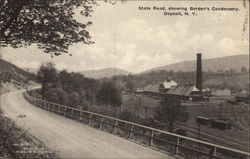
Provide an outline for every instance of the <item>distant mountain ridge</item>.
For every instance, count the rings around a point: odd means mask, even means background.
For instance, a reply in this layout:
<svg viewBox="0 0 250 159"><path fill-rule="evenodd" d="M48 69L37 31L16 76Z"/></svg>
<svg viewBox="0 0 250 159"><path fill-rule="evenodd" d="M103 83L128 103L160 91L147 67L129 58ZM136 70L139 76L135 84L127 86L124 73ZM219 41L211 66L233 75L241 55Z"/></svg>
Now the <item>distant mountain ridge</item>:
<svg viewBox="0 0 250 159"><path fill-rule="evenodd" d="M234 69L238 71L240 71L242 66L244 66L247 68L249 68L249 55L247 54L243 54L241 55L227 56L223 57L207 59L202 59L202 70L204 71L208 71L208 70L216 72L218 70L225 70ZM196 60L191 60L193 61L185 61L177 63L155 68L141 72L144 73L148 73L148 72L164 70L169 71L171 70L176 71L184 71L182 72L195 71L196 69Z"/></svg>
<svg viewBox="0 0 250 159"><path fill-rule="evenodd" d="M98 79L103 78L109 78L116 75L128 75L133 73L120 69L116 68L103 68L105 69L93 70L79 71L79 73L83 74L85 77Z"/></svg>

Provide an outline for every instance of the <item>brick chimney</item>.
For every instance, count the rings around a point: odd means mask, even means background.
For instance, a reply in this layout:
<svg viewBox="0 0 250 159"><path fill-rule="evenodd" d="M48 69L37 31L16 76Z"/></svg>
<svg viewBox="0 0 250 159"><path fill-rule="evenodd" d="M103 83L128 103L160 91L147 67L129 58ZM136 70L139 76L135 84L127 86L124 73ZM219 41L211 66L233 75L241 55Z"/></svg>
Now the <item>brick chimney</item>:
<svg viewBox="0 0 250 159"><path fill-rule="evenodd" d="M201 56L202 54L201 53L197 53L197 58L196 73L196 88L200 90L201 92L202 90L202 65Z"/></svg>

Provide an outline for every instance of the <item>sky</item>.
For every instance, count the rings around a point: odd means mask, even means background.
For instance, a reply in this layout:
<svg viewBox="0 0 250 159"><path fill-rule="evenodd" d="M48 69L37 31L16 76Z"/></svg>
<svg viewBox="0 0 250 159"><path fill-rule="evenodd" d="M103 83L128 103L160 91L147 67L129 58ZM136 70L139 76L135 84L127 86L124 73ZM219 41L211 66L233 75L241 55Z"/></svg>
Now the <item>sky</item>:
<svg viewBox="0 0 250 159"><path fill-rule="evenodd" d="M192 1L128 1L124 3L118 2L114 5L100 1L98 1L98 5L94 7L94 11L90 20L94 23L87 29L90 33L95 44L87 45L79 43L70 47L69 52L74 56L63 55L51 58L52 57L38 49L35 44L29 47L16 49L10 48L1 48L0 51L4 59L11 62L19 67L36 69L42 64L48 62L53 62L59 70L66 69L69 71L77 71L97 69L112 67L123 69L134 73L138 73L149 69L188 60L194 60L196 57L196 53L202 53L202 58L212 58L242 54L249 54L249 33L248 0L245 9L244 2L238 0L236 1L204 1L206 2ZM197 16L166 16L163 11L152 10L153 6L162 7L160 6L171 7L230 7L240 9L236 12L226 11L197 11ZM75 17L78 21L87 21L77 13ZM151 7L151 10L139 10L140 5L142 7Z"/></svg>

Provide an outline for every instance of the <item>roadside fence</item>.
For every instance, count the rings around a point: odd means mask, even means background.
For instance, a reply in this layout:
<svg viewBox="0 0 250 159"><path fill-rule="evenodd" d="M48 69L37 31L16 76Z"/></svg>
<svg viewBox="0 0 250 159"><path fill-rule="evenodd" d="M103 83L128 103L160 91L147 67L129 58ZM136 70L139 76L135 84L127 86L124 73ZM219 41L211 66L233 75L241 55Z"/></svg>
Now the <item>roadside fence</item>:
<svg viewBox="0 0 250 159"><path fill-rule="evenodd" d="M145 146L147 146L158 150L162 150L175 155L179 155L184 158L191 159L199 158L206 159L249 159L250 152L248 152L222 146L199 140L176 134L165 131L142 125L127 121L122 120L104 115L71 107L43 100L31 96L25 91L24 96L27 101L36 106L43 109L66 117L88 125L95 128L129 140Z"/></svg>

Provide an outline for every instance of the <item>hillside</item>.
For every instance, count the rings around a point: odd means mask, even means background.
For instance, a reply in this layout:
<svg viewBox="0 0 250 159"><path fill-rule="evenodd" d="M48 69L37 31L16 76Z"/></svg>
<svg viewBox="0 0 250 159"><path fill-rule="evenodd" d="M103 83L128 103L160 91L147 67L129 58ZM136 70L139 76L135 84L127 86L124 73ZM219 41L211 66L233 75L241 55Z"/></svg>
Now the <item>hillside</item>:
<svg viewBox="0 0 250 159"><path fill-rule="evenodd" d="M103 78L109 78L116 75L126 75L133 74L129 72L121 69L115 68L103 68L105 69L96 70L92 70L80 71L79 73L83 74L86 77L98 79Z"/></svg>
<svg viewBox="0 0 250 159"><path fill-rule="evenodd" d="M249 68L249 55L244 55L239 55L222 57L218 58L206 59L202 59L203 71L208 71L208 70L216 72L218 70L225 70L223 71L229 70L232 68L236 70L236 71L240 71L241 67L244 66L247 68ZM169 71L172 70L176 72L177 71L184 71L182 72L195 71L196 69L196 60L192 60L194 61L186 61L169 65L164 66L151 69L143 72L143 73L147 73L147 72L163 70Z"/></svg>
<svg viewBox="0 0 250 159"><path fill-rule="evenodd" d="M9 62L6 61L2 59L0 59L0 83L10 82L14 82L13 81L20 84L28 81L26 80L29 79L31 80L36 78L35 77L35 76L25 71L14 65Z"/></svg>

